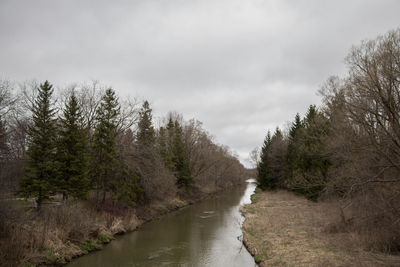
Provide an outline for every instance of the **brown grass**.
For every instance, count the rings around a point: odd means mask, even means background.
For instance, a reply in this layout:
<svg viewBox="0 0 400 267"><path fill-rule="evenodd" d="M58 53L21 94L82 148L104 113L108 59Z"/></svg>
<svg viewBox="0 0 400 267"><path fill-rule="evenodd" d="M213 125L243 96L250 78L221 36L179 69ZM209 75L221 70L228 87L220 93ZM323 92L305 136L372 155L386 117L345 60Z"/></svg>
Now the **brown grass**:
<svg viewBox="0 0 400 267"><path fill-rule="evenodd" d="M32 203L16 200L5 202L0 202L0 266L24 266L28 263L36 265L60 265L68 262L73 258L101 248L102 244L107 243L116 235L135 230L145 221L151 220L167 213L188 205L188 201L175 198L162 201L155 201L151 205L135 208L129 208L107 202L100 211L92 201L71 201L64 203L53 202L43 206L39 212L32 207Z"/></svg>
<svg viewBox="0 0 400 267"><path fill-rule="evenodd" d="M44 206L40 212L29 208L25 208L22 204L6 205L0 205L0 266L22 266L27 263L40 264L60 264L68 262L73 258L87 253L91 250L99 249L103 243L107 243L116 234L133 230L141 223L134 214L128 212L121 216L112 213L107 211L98 211L88 203L82 202L69 203L58 206Z"/></svg>
<svg viewBox="0 0 400 267"><path fill-rule="evenodd" d="M400 257L379 253L368 252L363 245L363 237L355 233L339 231L334 227L340 219L340 214L336 204L327 202L316 203L309 201L304 198L285 191L260 192L253 196L253 204L241 208L246 219L243 225L244 242L260 266L400 266Z"/></svg>

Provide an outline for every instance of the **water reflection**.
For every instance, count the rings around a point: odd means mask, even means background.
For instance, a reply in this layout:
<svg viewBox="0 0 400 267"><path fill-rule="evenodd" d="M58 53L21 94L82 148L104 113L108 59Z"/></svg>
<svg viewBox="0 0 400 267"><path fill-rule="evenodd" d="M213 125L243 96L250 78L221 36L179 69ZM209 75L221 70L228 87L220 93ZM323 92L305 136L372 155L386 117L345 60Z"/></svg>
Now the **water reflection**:
<svg viewBox="0 0 400 267"><path fill-rule="evenodd" d="M146 224L138 231L122 236L108 245L101 251L93 253L73 261L69 266L238 266L242 267L249 266L256 266L254 260L241 243L241 226L243 219L239 211L239 206L251 202L250 197L256 186L250 180L247 185L234 188L207 200L166 216L160 219Z"/></svg>

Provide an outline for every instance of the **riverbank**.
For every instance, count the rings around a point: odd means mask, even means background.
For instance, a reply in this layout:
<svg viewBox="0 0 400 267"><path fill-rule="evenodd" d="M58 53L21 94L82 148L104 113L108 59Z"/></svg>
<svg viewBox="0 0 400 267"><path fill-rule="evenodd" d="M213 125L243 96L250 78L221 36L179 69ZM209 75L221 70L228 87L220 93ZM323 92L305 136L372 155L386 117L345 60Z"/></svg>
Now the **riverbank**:
<svg viewBox="0 0 400 267"><path fill-rule="evenodd" d="M241 207L241 211L245 219L243 226L243 242L253 256L260 267L265 266L400 266L400 256L396 256L372 252L363 247L363 238L359 234L340 231L334 228L335 222L340 219L338 210L334 203L322 202L317 203L309 201L302 197L286 191L266 192L258 192L252 196L252 204Z"/></svg>
<svg viewBox="0 0 400 267"><path fill-rule="evenodd" d="M17 207L10 207L8 212L17 214L16 210L25 209L24 213L9 221L6 226L11 230L9 238L2 238L2 259L6 258L0 266L30 266L53 265L63 265L75 258L100 249L106 244L112 241L118 235L133 231L146 222L158 218L163 215L189 205L191 202L176 198L163 202L159 202L138 208L122 208L111 206L99 211L89 202L83 201L67 203L56 206L44 206L39 213L31 208ZM20 203L16 206L24 205Z"/></svg>
<svg viewBox="0 0 400 267"><path fill-rule="evenodd" d="M3 259L0 266L27 266L60 265L66 264L73 259L103 248L104 245L112 241L118 235L134 231L145 223L159 218L166 214L176 211L192 204L217 195L226 189L221 189L215 192L204 192L189 196L183 196L163 201L154 201L147 205L134 208L123 208L112 205L104 207L101 211L97 211L89 201L68 202L60 205L44 206L39 213L31 208L23 206L28 203L21 201L15 202L14 205L7 205L7 210L3 208L2 214L7 213L7 217L13 219L0 226L10 229L9 236L0 238L0 258Z"/></svg>

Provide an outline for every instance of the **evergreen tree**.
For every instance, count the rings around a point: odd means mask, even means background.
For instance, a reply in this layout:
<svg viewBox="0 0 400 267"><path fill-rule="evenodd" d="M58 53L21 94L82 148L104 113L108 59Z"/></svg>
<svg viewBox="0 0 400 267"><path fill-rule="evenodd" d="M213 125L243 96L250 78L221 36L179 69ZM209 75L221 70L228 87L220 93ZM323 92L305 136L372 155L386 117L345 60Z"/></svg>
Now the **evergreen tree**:
<svg viewBox="0 0 400 267"><path fill-rule="evenodd" d="M55 178L57 174L57 163L55 162L56 142L56 138L55 111L52 107L51 98L53 91L52 85L46 80L38 89L38 93L37 97L34 101L32 108L32 123L29 127L28 131L29 139L29 144L27 153L29 157L28 165L25 177L21 180L19 194L25 197L34 197L36 200L38 211L43 201L50 198L56 192L55 182Z"/></svg>
<svg viewBox="0 0 400 267"><path fill-rule="evenodd" d="M140 176L132 170L126 165L121 165L117 170L117 178L112 184L112 197L114 202L118 202L123 204L127 206L135 207L139 201L143 201L144 197L144 193L143 189L140 184Z"/></svg>
<svg viewBox="0 0 400 267"><path fill-rule="evenodd" d="M272 137L269 152L269 160L271 168L271 184L270 188L275 189L279 187L284 187L285 174L286 164L285 160L286 152L286 143L284 140L281 130L277 127Z"/></svg>
<svg viewBox="0 0 400 267"><path fill-rule="evenodd" d="M285 180L288 181L293 177L293 170L295 169L299 159L299 147L300 137L304 127L304 125L301 119L299 114L297 113L295 117L295 121L293 122L291 128L290 126L288 141L288 145L286 157L286 167Z"/></svg>
<svg viewBox="0 0 400 267"><path fill-rule="evenodd" d="M91 166L90 174L95 185L97 196L97 201L99 205L100 200L99 196L101 192L103 194L101 203L105 203L106 194L110 189L114 175L116 156L116 145L118 116L120 113L120 107L114 91L110 88L106 90L105 94L102 98L100 105L96 112L96 126L92 141Z"/></svg>
<svg viewBox="0 0 400 267"><path fill-rule="evenodd" d="M191 172L189 164L189 156L185 144L183 140L183 131L181 126L177 120L176 120L174 124L174 130L175 130L174 134L173 145L173 160L175 168L175 175L177 179L176 183L179 189L183 186L187 188L193 181L192 179Z"/></svg>
<svg viewBox="0 0 400 267"><path fill-rule="evenodd" d="M87 174L87 138L86 131L83 126L83 117L74 92L73 91L67 102L63 111L63 117L59 119L60 123L59 137L58 142L57 157L59 164L59 168L58 191L62 193L65 200L70 195L77 198L82 198L86 197L89 189L89 180Z"/></svg>
<svg viewBox="0 0 400 267"><path fill-rule="evenodd" d="M160 127L158 139L159 149L160 154L164 161L164 162L168 169L173 170L174 170L175 166L173 161L173 157L172 150L170 145L168 132L164 127Z"/></svg>
<svg viewBox="0 0 400 267"><path fill-rule="evenodd" d="M175 132L175 125L173 120L171 116L170 115L168 122L166 129L167 129L167 133L170 139L169 140L169 144L172 144L173 137Z"/></svg>
<svg viewBox="0 0 400 267"><path fill-rule="evenodd" d="M272 176L270 163L269 156L269 152L271 144L271 136L270 131L268 131L261 150L260 157L260 161L257 168L258 173L257 178L258 184L259 186L262 190L271 189L273 188L272 181Z"/></svg>
<svg viewBox="0 0 400 267"><path fill-rule="evenodd" d="M132 149L134 145L135 141L135 137L131 129L129 128L122 132L119 132L117 140L117 145L116 154L117 158L113 180L111 184L111 190L112 200L121 204L128 206L136 206L138 202L142 201L144 198L144 192L140 182L141 182L141 177L139 173L135 171L135 167L132 161Z"/></svg>
<svg viewBox="0 0 400 267"><path fill-rule="evenodd" d="M143 146L148 148L153 146L155 142L155 133L154 128L152 124L152 113L151 115L152 110L149 105L148 101L145 101L139 113L139 120L138 127L137 140L139 144Z"/></svg>
<svg viewBox="0 0 400 267"><path fill-rule="evenodd" d="M302 126L296 129L299 124L299 119L297 118L290 132L289 144L287 157L290 174L286 179L287 187L292 190L304 195L309 199L316 200L325 187L328 169L330 165L329 161L324 155L325 148L324 139L328 132L328 121L321 112L316 109L315 105L310 105L305 117L301 123Z"/></svg>

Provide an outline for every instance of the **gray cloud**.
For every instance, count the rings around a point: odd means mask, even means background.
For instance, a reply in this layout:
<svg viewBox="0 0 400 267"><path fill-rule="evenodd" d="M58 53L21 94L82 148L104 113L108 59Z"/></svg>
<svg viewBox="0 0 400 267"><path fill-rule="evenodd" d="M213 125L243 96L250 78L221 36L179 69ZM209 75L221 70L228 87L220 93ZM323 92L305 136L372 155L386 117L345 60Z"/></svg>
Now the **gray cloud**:
<svg viewBox="0 0 400 267"><path fill-rule="evenodd" d="M194 117L204 122L204 126L222 143L237 151L243 161L250 150L261 143L267 130L291 120L297 112L304 113L308 105L320 102L315 93L328 76L345 72L343 60L351 46L367 38L373 38L399 26L400 2L395 0L320 1L316 0L193 0L91 1L0 1L0 76L20 81L33 78L41 80L48 79L55 84L64 85L72 82L96 79L115 88L123 95L137 95L150 99L157 117L171 110L182 112L186 118Z"/></svg>

